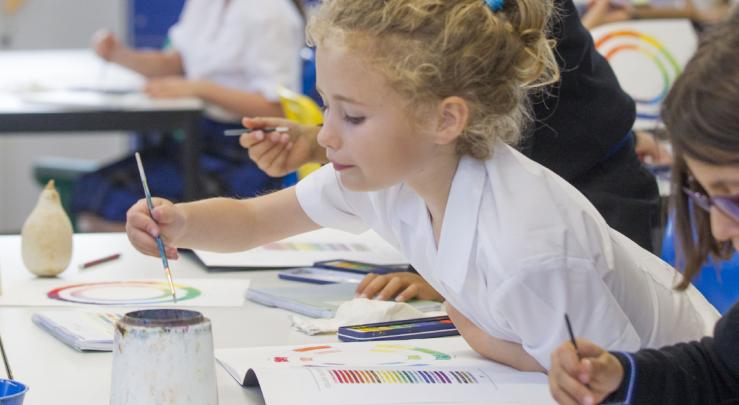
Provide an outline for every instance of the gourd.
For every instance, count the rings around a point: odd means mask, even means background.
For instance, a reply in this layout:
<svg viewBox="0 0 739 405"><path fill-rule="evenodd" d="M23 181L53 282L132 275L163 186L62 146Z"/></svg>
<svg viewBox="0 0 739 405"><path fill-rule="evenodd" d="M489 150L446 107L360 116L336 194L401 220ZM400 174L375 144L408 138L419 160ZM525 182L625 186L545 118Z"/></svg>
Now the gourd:
<svg viewBox="0 0 739 405"><path fill-rule="evenodd" d="M24 223L22 230L22 257L25 265L29 271L39 276L48 277L53 277L64 271L69 265L72 253L72 240L73 232L71 222L62 207L60 197L54 185L54 180L50 180L40 194L37 204Z"/></svg>

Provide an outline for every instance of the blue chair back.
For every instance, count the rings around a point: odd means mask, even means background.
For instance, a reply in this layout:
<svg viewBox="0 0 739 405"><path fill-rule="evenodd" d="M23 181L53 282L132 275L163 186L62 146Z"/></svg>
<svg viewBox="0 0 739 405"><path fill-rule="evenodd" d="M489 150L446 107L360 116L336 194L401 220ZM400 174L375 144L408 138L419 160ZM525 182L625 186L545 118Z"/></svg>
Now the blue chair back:
<svg viewBox="0 0 739 405"><path fill-rule="evenodd" d="M716 262L712 260L701 268L701 272L694 278L693 283L712 304L718 309L720 313L725 314L731 306L739 300L739 253L735 253L729 260L721 262ZM662 250L661 255L662 259L674 266L676 258L674 230L673 219L671 215L666 227L662 245Z"/></svg>

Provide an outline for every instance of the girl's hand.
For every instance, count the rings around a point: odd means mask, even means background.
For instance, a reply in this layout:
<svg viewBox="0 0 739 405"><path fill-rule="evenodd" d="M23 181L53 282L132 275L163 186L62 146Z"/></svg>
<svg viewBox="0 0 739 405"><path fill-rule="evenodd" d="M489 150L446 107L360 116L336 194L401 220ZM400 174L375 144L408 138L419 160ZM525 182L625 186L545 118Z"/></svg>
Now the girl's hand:
<svg viewBox="0 0 739 405"><path fill-rule="evenodd" d="M633 7L627 2L616 4L611 0L593 0L590 4L586 12L582 15L581 20L584 27L589 30L603 24L615 22L626 21L632 19Z"/></svg>
<svg viewBox="0 0 739 405"><path fill-rule="evenodd" d="M183 77L177 76L168 76L170 77L155 78L148 81L144 87L144 91L149 97L157 99L168 99L177 98L198 97L199 95L198 88L198 82L194 80L189 80Z"/></svg>
<svg viewBox="0 0 739 405"><path fill-rule="evenodd" d="M578 360L578 354L571 342L565 342L551 354L551 367L548 374L551 395L562 405L591 405L602 402L608 395L618 389L623 378L624 370L617 358L608 352L589 341L584 339L577 339L577 345L579 349L580 360Z"/></svg>
<svg viewBox="0 0 739 405"><path fill-rule="evenodd" d="M356 297L373 298L381 300L389 300L394 298L395 301L402 302L415 298L425 300L444 301L444 298L419 275L411 272L400 272L383 275L375 274L369 274L361 281L356 290Z"/></svg>
<svg viewBox="0 0 739 405"><path fill-rule="evenodd" d="M161 236L165 246L165 252L168 258L174 260L178 258L177 249L178 242L184 233L185 225L187 220L183 209L164 199L158 198L151 198L155 207L150 216L145 199L141 199L127 211L126 232L129 240L136 249L145 254L158 257L159 251L155 241L156 236Z"/></svg>
<svg viewBox="0 0 739 405"><path fill-rule="evenodd" d="M648 164L657 165L671 165L673 162L671 152L652 135L646 132L640 131L634 131L635 135L635 150L640 160Z"/></svg>
<svg viewBox="0 0 739 405"><path fill-rule="evenodd" d="M92 47L94 51L98 56L107 61L111 61L113 57L114 52L121 48L121 44L117 38L110 32L107 30L103 29L98 31L93 35L92 42Z"/></svg>
<svg viewBox="0 0 739 405"><path fill-rule="evenodd" d="M316 141L317 127L302 126L284 118L244 118L242 122L244 127L254 129L270 127L286 127L290 130L286 133L254 131L241 136L240 143L243 147L248 149L249 156L262 171L273 177L280 177L297 170L301 166L312 161L325 162L325 153Z"/></svg>

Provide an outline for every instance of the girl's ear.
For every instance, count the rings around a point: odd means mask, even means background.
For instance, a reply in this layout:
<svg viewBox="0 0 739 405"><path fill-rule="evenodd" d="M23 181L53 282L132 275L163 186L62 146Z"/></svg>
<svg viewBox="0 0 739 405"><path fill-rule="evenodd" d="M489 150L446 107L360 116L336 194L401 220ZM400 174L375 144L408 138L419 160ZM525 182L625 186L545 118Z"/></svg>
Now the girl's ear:
<svg viewBox="0 0 739 405"><path fill-rule="evenodd" d="M444 145L452 143L460 136L467 124L470 112L467 102L462 97L452 96L442 100L438 107L439 118L435 140L436 144Z"/></svg>

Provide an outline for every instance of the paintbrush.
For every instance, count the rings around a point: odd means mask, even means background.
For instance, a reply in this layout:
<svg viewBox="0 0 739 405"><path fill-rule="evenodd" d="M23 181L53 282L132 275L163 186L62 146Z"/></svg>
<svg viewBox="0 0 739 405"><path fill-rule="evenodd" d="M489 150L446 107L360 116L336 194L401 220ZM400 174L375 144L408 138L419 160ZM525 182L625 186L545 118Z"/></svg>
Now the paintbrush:
<svg viewBox="0 0 739 405"><path fill-rule="evenodd" d="M177 303L175 290L170 269L166 255L164 245L160 235L155 238L160 255L172 295L173 302ZM140 176L143 186L148 209L151 217L153 218L152 212L154 207L141 159L140 154L136 151L135 156Z"/></svg>
<svg viewBox="0 0 739 405"><path fill-rule="evenodd" d="M3 358L4 364L8 378L8 379L13 380L13 376L9 363L2 341L2 339L0 336L0 354L1 352Z"/></svg>
<svg viewBox="0 0 739 405"><path fill-rule="evenodd" d="M240 136L244 134L249 133L256 131L261 131L267 133L271 132L275 132L284 133L289 131L289 127L268 127L264 128L247 128L229 129L224 131L224 136Z"/></svg>

